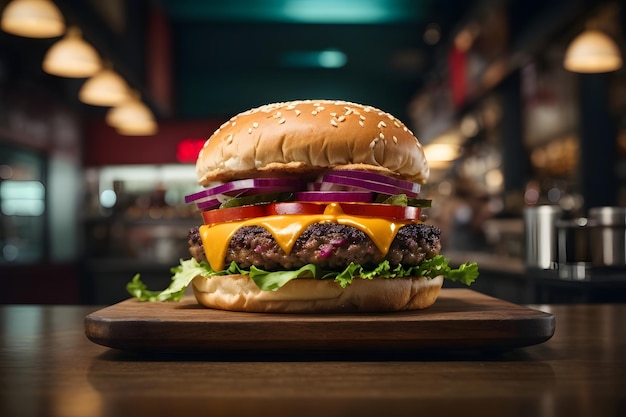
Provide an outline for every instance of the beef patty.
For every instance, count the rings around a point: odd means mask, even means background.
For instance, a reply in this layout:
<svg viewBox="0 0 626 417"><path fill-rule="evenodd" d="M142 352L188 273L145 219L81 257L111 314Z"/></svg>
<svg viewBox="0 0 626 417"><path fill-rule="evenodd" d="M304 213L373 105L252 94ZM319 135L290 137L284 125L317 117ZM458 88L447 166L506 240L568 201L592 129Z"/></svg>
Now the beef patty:
<svg viewBox="0 0 626 417"><path fill-rule="evenodd" d="M265 270L296 269L310 263L314 264L323 269L334 270L345 269L352 261L365 267L375 265L386 259L393 266L400 264L407 266L417 265L424 260L436 256L441 249L440 238L440 229L432 225L420 224L408 224L399 229L387 254L383 255L370 238L363 232L353 227L334 223L317 223L311 225L300 235L289 254L285 253L267 230L259 226L247 226L240 229L233 236L226 252L225 263L227 265L234 261L242 268L247 269L252 265ZM207 260L197 226L189 231L188 240L191 254L198 262Z"/></svg>

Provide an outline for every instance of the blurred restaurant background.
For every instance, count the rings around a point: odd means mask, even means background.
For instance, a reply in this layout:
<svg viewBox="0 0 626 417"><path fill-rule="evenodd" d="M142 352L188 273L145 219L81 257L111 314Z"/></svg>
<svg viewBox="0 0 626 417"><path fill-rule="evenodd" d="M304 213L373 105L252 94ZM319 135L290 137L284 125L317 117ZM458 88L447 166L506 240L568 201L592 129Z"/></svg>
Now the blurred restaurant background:
<svg viewBox="0 0 626 417"><path fill-rule="evenodd" d="M341 99L373 105L403 119L423 143L433 172L421 195L433 201L426 220L442 227L442 251L455 263L476 260L482 273L472 289L518 303L626 302L626 72L624 68L626 5L619 1L563 0L266 0L195 1L191 0L0 0L0 303L111 304L129 297L124 286L137 272L153 290L168 286L171 267L187 256L187 231L202 220L195 208L184 203L183 196L197 190L194 161L205 139L231 115L270 102L309 98Z"/></svg>

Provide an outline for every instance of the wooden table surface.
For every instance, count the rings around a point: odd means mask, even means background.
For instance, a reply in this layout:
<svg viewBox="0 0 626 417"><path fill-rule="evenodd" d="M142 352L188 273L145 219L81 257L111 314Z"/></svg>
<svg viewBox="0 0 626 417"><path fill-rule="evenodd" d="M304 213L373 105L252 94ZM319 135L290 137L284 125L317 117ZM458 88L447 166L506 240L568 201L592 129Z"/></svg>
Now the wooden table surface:
<svg viewBox="0 0 626 417"><path fill-rule="evenodd" d="M231 415L274 416L505 416L626 416L626 304L609 305L543 305L534 307L556 315L556 333L545 343L500 353L474 352L380 352L374 353L326 352L261 352L146 356L114 350L92 343L86 338L83 321L86 315L101 308L92 306L0 306L0 416L66 416L70 417L125 416Z"/></svg>

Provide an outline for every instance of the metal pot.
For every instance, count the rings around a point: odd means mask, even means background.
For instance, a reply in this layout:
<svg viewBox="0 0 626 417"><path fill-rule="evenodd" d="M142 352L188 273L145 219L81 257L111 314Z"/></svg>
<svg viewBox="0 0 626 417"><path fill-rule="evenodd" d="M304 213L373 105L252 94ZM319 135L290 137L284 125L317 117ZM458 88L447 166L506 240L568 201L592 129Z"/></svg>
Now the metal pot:
<svg viewBox="0 0 626 417"><path fill-rule="evenodd" d="M589 217L593 222L594 227L591 228L591 260L593 266L610 267L621 267L626 266L626 207L597 207L589 209Z"/></svg>
<svg viewBox="0 0 626 417"><path fill-rule="evenodd" d="M556 222L562 215L562 210L557 206L544 205L542 206L529 207L524 210L525 248L525 258L526 266L531 268L546 269L555 269L558 267L557 262L557 241Z"/></svg>

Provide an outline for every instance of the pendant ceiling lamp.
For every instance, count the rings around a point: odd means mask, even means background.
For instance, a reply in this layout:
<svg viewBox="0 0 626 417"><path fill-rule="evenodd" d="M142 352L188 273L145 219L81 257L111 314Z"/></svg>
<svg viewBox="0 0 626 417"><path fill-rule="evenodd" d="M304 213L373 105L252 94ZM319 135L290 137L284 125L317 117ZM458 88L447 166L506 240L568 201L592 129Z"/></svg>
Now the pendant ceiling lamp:
<svg viewBox="0 0 626 417"><path fill-rule="evenodd" d="M145 120L141 122L136 122L131 125L122 126L115 129L120 135L131 136L151 136L157 133L158 129L158 124L153 120Z"/></svg>
<svg viewBox="0 0 626 417"><path fill-rule="evenodd" d="M71 78L84 78L92 76L101 69L102 65L101 60L96 50L88 43L82 39L80 29L71 26L64 37L50 47L45 56L43 62L43 69L48 73L54 75Z"/></svg>
<svg viewBox="0 0 626 417"><path fill-rule="evenodd" d="M106 64L104 68L85 81L79 92L79 98L83 103L99 106L115 106L120 104L130 98L130 90L124 78L112 69L110 64Z"/></svg>
<svg viewBox="0 0 626 417"><path fill-rule="evenodd" d="M613 39L603 32L598 30L586 30L575 38L568 47L565 54L564 65L565 69L573 72L582 73L602 73L615 71L621 68L623 61L618 45Z"/></svg>
<svg viewBox="0 0 626 417"><path fill-rule="evenodd" d="M0 22L0 26L5 32L20 36L32 38L48 38L60 36L64 33L66 27L64 17L54 3L49 0L12 0L4 9Z"/></svg>
<svg viewBox="0 0 626 417"><path fill-rule="evenodd" d="M136 92L132 92L131 97L115 107L113 107L106 113L106 122L117 130L120 134L129 135L152 135L156 133L157 129L157 124L154 115L147 105L141 101L139 96Z"/></svg>

